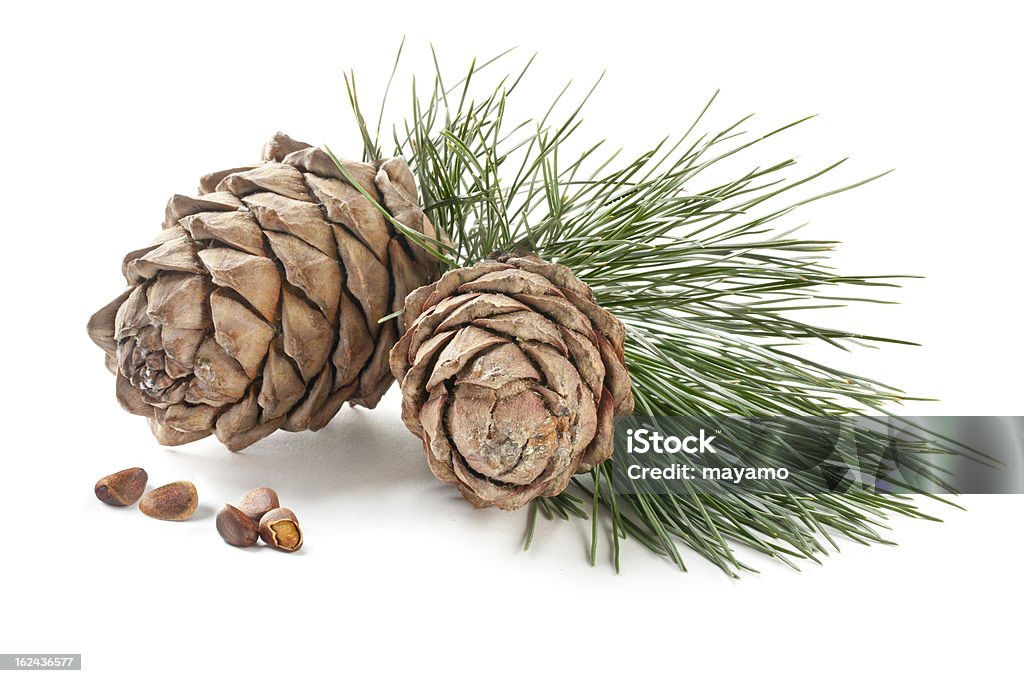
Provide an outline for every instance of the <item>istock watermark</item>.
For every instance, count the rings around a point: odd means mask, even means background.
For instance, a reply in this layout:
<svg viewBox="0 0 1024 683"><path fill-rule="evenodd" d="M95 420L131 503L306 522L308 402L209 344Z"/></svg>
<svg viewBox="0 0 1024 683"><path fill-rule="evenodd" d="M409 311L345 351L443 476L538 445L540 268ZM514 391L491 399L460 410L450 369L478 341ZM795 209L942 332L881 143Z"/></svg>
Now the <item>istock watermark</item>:
<svg viewBox="0 0 1024 683"><path fill-rule="evenodd" d="M643 428L639 429L627 428L627 449L629 453L644 454L649 452L675 454L682 452L689 454L716 453L713 443L715 436L707 436L704 429L699 430L699 434L681 437L674 435L664 436L659 432Z"/></svg>
<svg viewBox="0 0 1024 683"><path fill-rule="evenodd" d="M686 481L705 480L742 483L751 480L786 480L790 475L787 467L761 467L705 466L675 462L662 466L645 465L633 462L626 466L626 475L631 480L669 480ZM626 450L629 455L643 456L648 454L665 455L702 455L719 453L713 444L718 435L709 435L705 429L699 429L696 434L681 436L673 434L665 435L656 429L642 428L626 428Z"/></svg>
<svg viewBox="0 0 1024 683"><path fill-rule="evenodd" d="M796 494L837 494L868 490L883 493L1024 493L1024 417L1007 417L775 416L742 417L728 416L660 416L634 415L616 420L615 453L609 465L613 488L622 493L735 493L739 490Z"/></svg>

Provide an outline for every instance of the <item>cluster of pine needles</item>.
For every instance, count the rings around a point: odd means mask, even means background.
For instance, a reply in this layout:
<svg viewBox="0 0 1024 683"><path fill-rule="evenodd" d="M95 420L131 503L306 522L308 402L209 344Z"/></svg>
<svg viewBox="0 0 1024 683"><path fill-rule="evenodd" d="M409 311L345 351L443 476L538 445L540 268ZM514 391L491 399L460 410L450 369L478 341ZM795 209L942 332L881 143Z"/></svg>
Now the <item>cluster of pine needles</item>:
<svg viewBox="0 0 1024 683"><path fill-rule="evenodd" d="M884 384L818 363L800 354L800 347L816 341L838 347L903 342L802 322L798 312L847 305L850 301L885 302L846 291L897 287L897 276L838 275L825 261L835 242L800 239L786 220L798 207L853 188L880 176L812 195L804 188L843 162L794 176L794 159L743 169L725 183L704 180L726 162L743 163L737 155L804 122L806 118L760 135L746 134L747 116L713 134L699 131L714 96L682 135L661 140L640 155L624 160L604 142L577 143L582 109L595 90L566 105L569 84L541 116L509 123L505 109L535 60L483 87L478 84L508 53L471 66L447 83L433 49L435 71L426 85L413 81L411 112L380 141L385 104L397 70L397 58L374 126L364 115L353 72L344 79L369 161L391 154L405 157L416 175L426 213L452 243L433 242L412 231L406 233L450 268L472 265L499 250L525 249L567 266L592 288L596 299L627 326L627 357L638 413L651 416L893 416L886 406L909 397ZM596 562L600 539L610 537L610 555L618 571L621 540L631 538L686 570L681 545L692 549L731 575L751 568L736 555L736 546L745 546L795 566L798 558L820 561L841 535L862 543L884 543L887 514L927 518L908 493L881 493L870 487L831 493L780 486L777 490L710 492L693 489L677 493L616 491L608 463L574 479L572 487L557 497L536 499L528 512L527 548L540 518L589 519L592 525L591 562ZM903 464L942 491L949 490L935 456L952 453L956 445L925 438L902 449ZM878 473L878 462L841 462L849 478ZM878 420L878 444L886 440L885 420ZM575 153L566 152L571 136Z"/></svg>

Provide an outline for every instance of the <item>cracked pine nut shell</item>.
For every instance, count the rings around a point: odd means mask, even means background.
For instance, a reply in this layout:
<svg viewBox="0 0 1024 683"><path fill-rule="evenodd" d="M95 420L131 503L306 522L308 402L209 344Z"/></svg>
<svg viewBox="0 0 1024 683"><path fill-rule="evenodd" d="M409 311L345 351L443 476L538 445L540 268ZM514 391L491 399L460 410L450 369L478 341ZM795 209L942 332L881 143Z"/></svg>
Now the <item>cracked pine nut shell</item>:
<svg viewBox="0 0 1024 683"><path fill-rule="evenodd" d="M138 501L143 494L148 480L148 475L144 469L137 467L133 467L106 476L97 481L94 487L94 493L99 500L109 505L122 507L132 505Z"/></svg>
<svg viewBox="0 0 1024 683"><path fill-rule="evenodd" d="M228 544L239 547L246 547L254 545L259 537L259 528L256 522L251 519L241 510L229 504L225 504L219 512L216 518L216 528L222 539Z"/></svg>
<svg viewBox="0 0 1024 683"><path fill-rule="evenodd" d="M261 539L273 548L287 552L294 552L301 548L303 543L303 536L296 515L288 508L277 508L264 515L259 524L259 530Z"/></svg>
<svg viewBox="0 0 1024 683"><path fill-rule="evenodd" d="M171 521L180 521L188 519L196 510L198 503L198 496L196 488L190 481L178 481L156 488L143 495L139 502L139 509L148 516L157 519Z"/></svg>
<svg viewBox="0 0 1024 683"><path fill-rule="evenodd" d="M278 494L272 488L266 487L258 487L245 492L236 506L257 525L263 516L272 510L280 507Z"/></svg>

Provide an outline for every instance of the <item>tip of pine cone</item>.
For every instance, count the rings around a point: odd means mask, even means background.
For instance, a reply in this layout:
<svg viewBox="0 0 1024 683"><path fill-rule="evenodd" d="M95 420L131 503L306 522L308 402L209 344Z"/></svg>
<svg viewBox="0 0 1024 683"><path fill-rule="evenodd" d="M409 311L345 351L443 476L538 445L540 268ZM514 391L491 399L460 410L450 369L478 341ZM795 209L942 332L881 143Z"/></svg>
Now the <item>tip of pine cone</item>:
<svg viewBox="0 0 1024 683"><path fill-rule="evenodd" d="M489 254L488 260L504 263L513 258L536 257L536 253L524 244L518 243L507 250L503 249L498 249Z"/></svg>
<svg viewBox="0 0 1024 683"><path fill-rule="evenodd" d="M264 146L262 152L261 157L263 161L267 161L282 162L287 155L293 152L308 148L313 146L307 143L296 140L278 130Z"/></svg>

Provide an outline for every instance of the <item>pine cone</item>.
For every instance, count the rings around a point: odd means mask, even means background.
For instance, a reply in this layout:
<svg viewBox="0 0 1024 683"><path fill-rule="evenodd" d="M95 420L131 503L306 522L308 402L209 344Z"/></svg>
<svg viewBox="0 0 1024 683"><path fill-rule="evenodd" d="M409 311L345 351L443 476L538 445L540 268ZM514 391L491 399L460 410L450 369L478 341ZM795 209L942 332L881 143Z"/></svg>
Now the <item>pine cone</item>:
<svg viewBox="0 0 1024 683"><path fill-rule="evenodd" d="M345 402L374 407L392 382L386 355L403 330L401 320L378 321L400 307L408 292L438 278L438 264L426 251L406 240L354 186L348 183L326 152L278 133L264 148L262 164L232 169L202 177L198 197L174 196L167 206L163 231L150 246L128 253L122 265L129 288L89 320L89 335L107 354L107 367L117 375L116 396L127 411L147 417L160 444L180 445L214 433L230 450L240 450L280 428L292 431L323 428ZM343 162L350 175L401 223L436 239L435 229L419 207L413 175L403 159L393 158L372 164Z"/></svg>
<svg viewBox="0 0 1024 683"><path fill-rule="evenodd" d="M566 488L572 476L608 459L613 452L613 416L633 412L632 386L623 360L624 327L613 315L595 303L591 290L566 267L546 262L534 256L505 256L446 273L438 282L417 289L406 299L404 316L408 329L391 353L391 369L402 385L404 422L423 440L428 463L438 479L456 485L465 498L478 507L519 508L537 496L555 496Z"/></svg>

